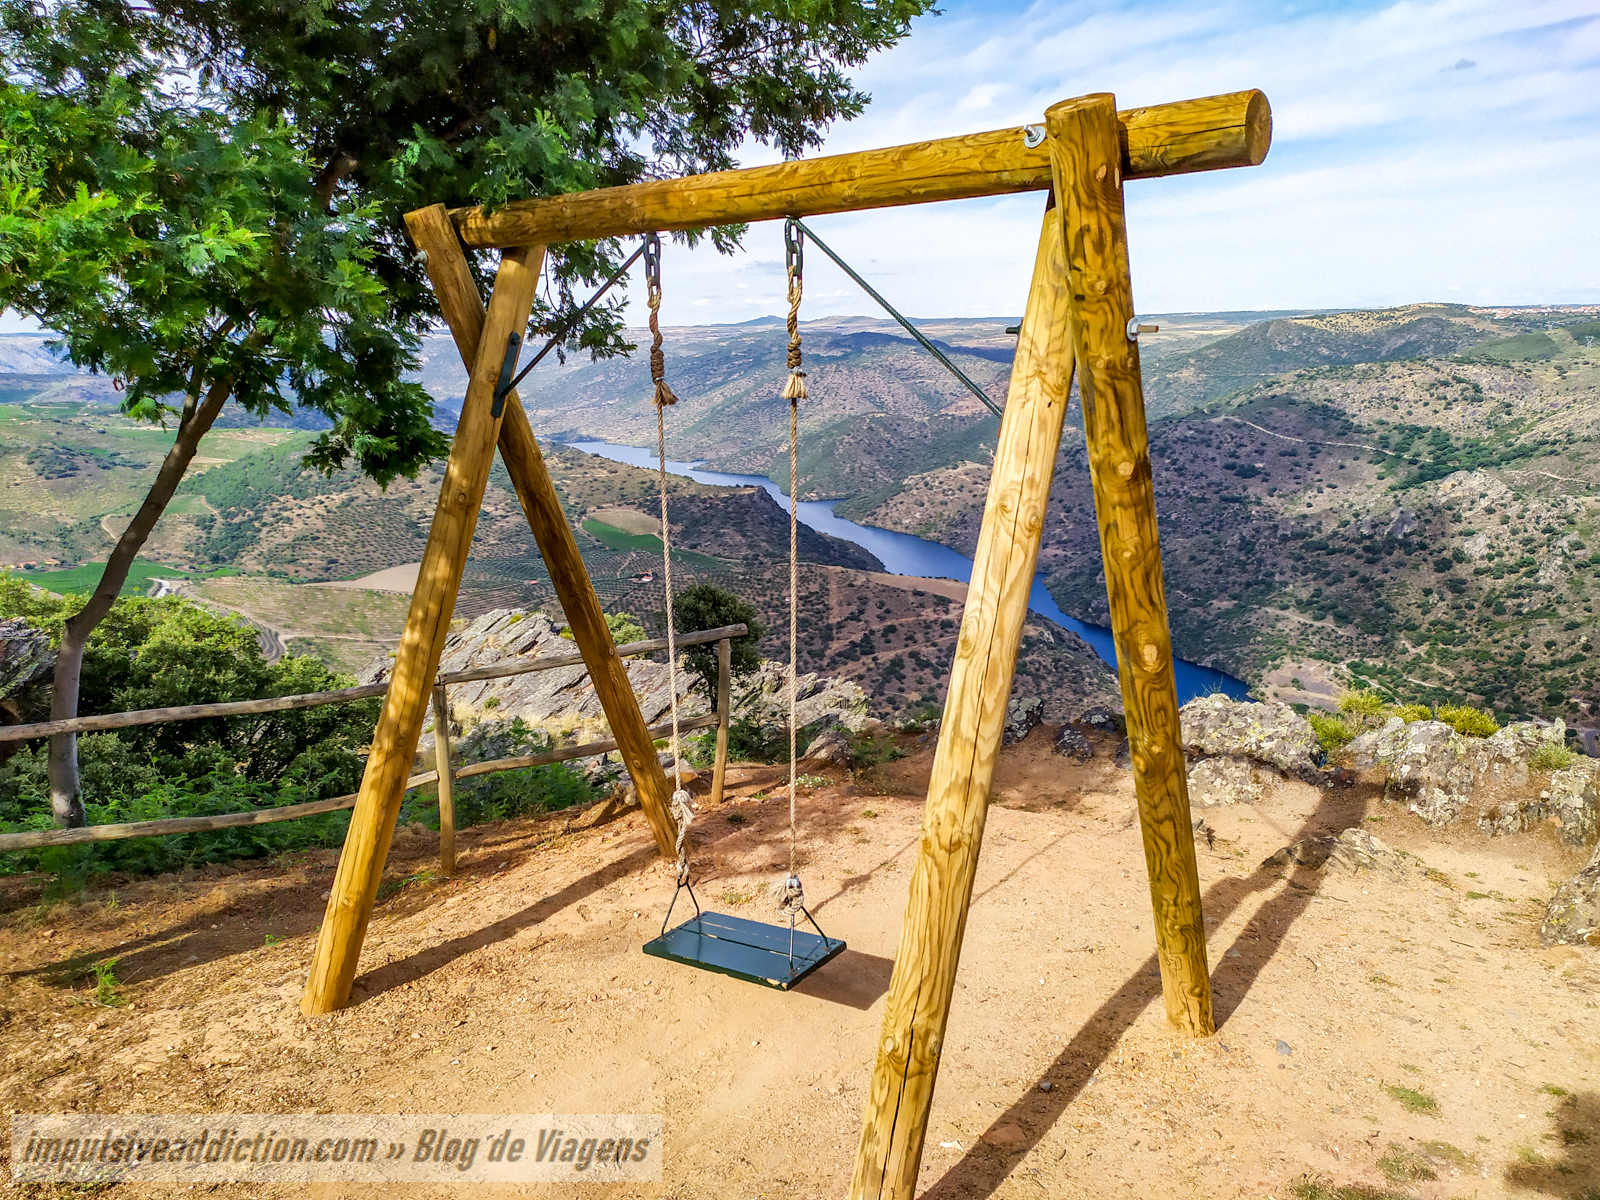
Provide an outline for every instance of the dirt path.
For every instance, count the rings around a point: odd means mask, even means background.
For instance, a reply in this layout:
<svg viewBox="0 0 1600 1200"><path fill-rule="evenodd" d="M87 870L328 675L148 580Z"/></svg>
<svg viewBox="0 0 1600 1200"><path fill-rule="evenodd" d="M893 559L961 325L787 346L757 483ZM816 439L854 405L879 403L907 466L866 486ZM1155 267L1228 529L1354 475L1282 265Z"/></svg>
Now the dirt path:
<svg viewBox="0 0 1600 1200"><path fill-rule="evenodd" d="M1176 1037L1163 1019L1130 775L1110 764L1107 744L1084 766L1051 756L1046 729L1002 755L929 1133L919 1194L931 1197L1282 1197L1306 1173L1417 1197L1582 1196L1600 1180L1600 951L1538 948L1533 924L1554 883L1570 875L1573 859L1545 832L1486 842L1474 831L1435 833L1379 799L1372 782L1334 793L1286 783L1257 805L1202 810L1217 839L1200 856L1220 1032L1199 1042ZM548 1187L543 1194L811 1198L845 1193L918 831L929 746L865 781L836 782L804 796L803 873L820 922L851 949L789 995L644 957L638 947L657 932L672 883L639 816L571 832L563 816L466 830L457 881L433 880L433 835L398 838L351 1008L308 1021L295 1008L334 859L325 852L247 872L139 882L81 904L41 905L25 879L4 881L9 917L1 935L4 1101L18 1111L655 1112L666 1119L666 1182L626 1189ZM706 906L760 917L755 895L786 861L787 804L766 796L777 769L738 770L730 800L696 825L698 890ZM1295 836L1364 824L1435 870L1363 877L1256 865ZM86 964L114 957L132 1003L116 1010L88 1002ZM361 1191L408 1197L459 1193L416 1186ZM220 1196L289 1195L289 1189L232 1186Z"/></svg>

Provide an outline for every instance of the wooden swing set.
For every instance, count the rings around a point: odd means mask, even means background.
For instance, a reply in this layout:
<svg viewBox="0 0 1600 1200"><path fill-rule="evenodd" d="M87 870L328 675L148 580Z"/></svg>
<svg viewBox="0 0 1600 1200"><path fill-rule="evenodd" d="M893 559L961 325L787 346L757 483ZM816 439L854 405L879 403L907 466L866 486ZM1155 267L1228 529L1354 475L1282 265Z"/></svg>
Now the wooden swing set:
<svg viewBox="0 0 1600 1200"><path fill-rule="evenodd" d="M1069 394L1076 369L1147 867L1166 1012L1173 1024L1196 1037L1213 1033L1212 1002L1157 529L1126 238L1122 181L1260 164L1271 142L1271 111L1263 93L1248 91L1120 112L1110 94L1096 94L1055 104L1042 124L883 149L512 203L491 212L435 206L408 214L406 221L470 377L415 591L302 999L305 1014L328 1013L347 1003L497 445L663 857L677 857L673 796L528 420L511 382L547 245L1028 191L1049 191L947 695L850 1194L854 1198L913 1197L994 773ZM492 295L485 307L468 266L467 250L502 250Z"/></svg>

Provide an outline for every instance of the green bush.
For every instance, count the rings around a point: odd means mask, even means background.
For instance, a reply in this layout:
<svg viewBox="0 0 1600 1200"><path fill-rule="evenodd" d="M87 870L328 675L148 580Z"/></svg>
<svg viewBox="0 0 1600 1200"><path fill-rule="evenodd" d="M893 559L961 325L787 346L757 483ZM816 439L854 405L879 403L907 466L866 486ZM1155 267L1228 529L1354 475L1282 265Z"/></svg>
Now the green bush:
<svg viewBox="0 0 1600 1200"><path fill-rule="evenodd" d="M1332 754L1341 749L1354 739L1356 733L1342 717L1315 711L1310 711L1305 715L1325 753Z"/></svg>
<svg viewBox="0 0 1600 1200"><path fill-rule="evenodd" d="M1363 718L1379 716L1385 708L1385 701L1377 692L1370 689L1360 689L1346 692L1339 698L1338 708L1341 713Z"/></svg>
<svg viewBox="0 0 1600 1200"><path fill-rule="evenodd" d="M458 828L514 817L556 811L596 800L598 791L579 769L565 762L483 775L457 782L454 792L456 824ZM470 731L453 749L456 765L543 754L555 748L555 741L543 730L530 729L519 717L510 722L482 724ZM419 798L412 804L412 814L402 813L402 819L421 820L432 828L438 828L437 797Z"/></svg>
<svg viewBox="0 0 1600 1200"><path fill-rule="evenodd" d="M1540 770L1563 770L1573 765L1578 760L1578 755L1566 748L1553 742L1547 742L1534 751L1528 761L1529 768Z"/></svg>
<svg viewBox="0 0 1600 1200"><path fill-rule="evenodd" d="M1439 706L1437 713L1437 719L1449 725L1457 732L1465 736L1480 737L1488 737L1497 732L1500 728L1493 715L1486 711L1462 705Z"/></svg>
<svg viewBox="0 0 1600 1200"><path fill-rule="evenodd" d="M1402 704L1391 710L1392 714L1407 723L1433 719L1433 712L1429 706L1420 704Z"/></svg>

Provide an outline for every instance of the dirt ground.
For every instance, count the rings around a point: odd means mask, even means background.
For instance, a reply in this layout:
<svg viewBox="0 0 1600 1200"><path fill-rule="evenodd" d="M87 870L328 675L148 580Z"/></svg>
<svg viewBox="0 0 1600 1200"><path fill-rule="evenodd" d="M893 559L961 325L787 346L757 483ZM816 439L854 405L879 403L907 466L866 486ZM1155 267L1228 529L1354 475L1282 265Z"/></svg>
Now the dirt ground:
<svg viewBox="0 0 1600 1200"><path fill-rule="evenodd" d="M919 1185L925 1197L1288 1197L1310 1180L1379 1190L1320 1193L1348 1197L1600 1197L1600 950L1538 947L1535 923L1549 894L1580 865L1547 831L1489 841L1473 830L1433 832L1382 799L1372 779L1336 792L1285 783L1258 805L1199 810L1216 835L1199 853L1219 1029L1203 1041L1177 1036L1163 1016L1131 780L1105 744L1082 766L1051 755L1047 728L1001 757ZM296 1007L335 858L314 853L248 870L139 882L48 905L33 880L6 880L0 946L0 1086L8 1112L631 1112L664 1114L666 1180L660 1185L506 1188L519 1193L735 1198L843 1196L848 1182L918 831L930 745L869 775L813 788L802 797L802 870L819 922L851 948L789 995L643 956L639 947L659 930L672 881L637 813L581 829L594 814L504 823L465 831L458 878L435 878L435 837L401 833L350 1008L327 1018L302 1019ZM725 804L704 812L695 830L698 889L706 906L761 917L764 886L787 865L787 811L775 768L745 767ZM1421 861L1398 877L1258 867L1264 857L1298 837L1357 824ZM128 1003L97 1004L87 967L112 957ZM361 1189L322 1185L313 1196L451 1194L422 1184ZM289 1188L213 1187L220 1196L288 1194Z"/></svg>

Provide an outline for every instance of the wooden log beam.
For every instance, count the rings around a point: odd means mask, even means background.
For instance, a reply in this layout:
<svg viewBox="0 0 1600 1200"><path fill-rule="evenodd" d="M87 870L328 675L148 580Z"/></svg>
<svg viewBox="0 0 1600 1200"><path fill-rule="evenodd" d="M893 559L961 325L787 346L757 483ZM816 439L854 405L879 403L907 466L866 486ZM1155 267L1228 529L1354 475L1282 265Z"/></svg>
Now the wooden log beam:
<svg viewBox="0 0 1600 1200"><path fill-rule="evenodd" d="M1044 144L1028 147L1023 126L914 144L515 202L486 213L482 208L462 208L449 214L468 247L546 244L909 204L1049 189L1052 180L1049 153ZM1271 111L1263 92L1250 90L1118 113L1123 173L1128 178L1154 177L1257 164L1265 157L1271 141Z"/></svg>
<svg viewBox="0 0 1600 1200"><path fill-rule="evenodd" d="M913 1198L986 816L987 805L1030 594L1072 373L1067 284L1059 211L1052 207L1046 214L1019 339L937 745L905 918L888 994L850 1196L855 1200Z"/></svg>
<svg viewBox="0 0 1600 1200"><path fill-rule="evenodd" d="M1167 1017L1195 1037L1210 1035L1214 1028L1201 900L1190 815L1137 344L1127 328L1134 317L1114 97L1095 95L1055 105L1047 113L1048 137L1063 216L1071 297L1073 341L1110 612L1146 858Z"/></svg>
<svg viewBox="0 0 1600 1200"><path fill-rule="evenodd" d="M499 428L500 451L565 615L664 858L675 857L676 826L670 814L671 791L583 560L519 397L513 391L505 397L504 419ZM442 204L407 214L408 230L427 257L427 272L464 360L470 362L479 351L485 319L481 300L456 234Z"/></svg>
<svg viewBox="0 0 1600 1200"><path fill-rule="evenodd" d="M482 348L473 365L410 609L332 889L301 1006L307 1016L335 1011L347 1002L411 765L485 491L501 421L492 404L509 336L526 330L543 261L543 246L510 250L502 257L489 310L483 324Z"/></svg>

